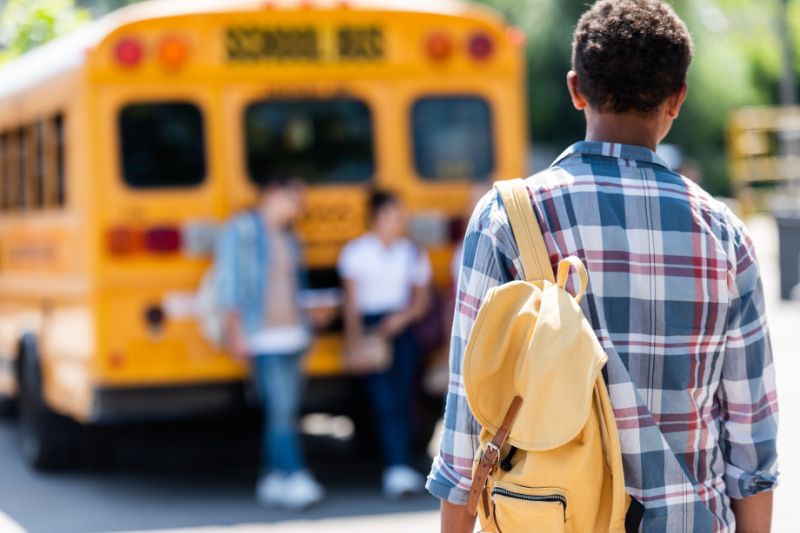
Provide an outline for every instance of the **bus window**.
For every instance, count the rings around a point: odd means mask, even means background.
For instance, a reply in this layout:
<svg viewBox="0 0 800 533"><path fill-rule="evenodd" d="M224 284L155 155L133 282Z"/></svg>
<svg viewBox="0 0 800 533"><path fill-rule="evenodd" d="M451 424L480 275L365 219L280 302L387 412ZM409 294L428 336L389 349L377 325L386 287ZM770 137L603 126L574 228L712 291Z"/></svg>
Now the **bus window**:
<svg viewBox="0 0 800 533"><path fill-rule="evenodd" d="M370 110L364 102L351 99L330 100L272 100L254 103L248 106L245 112L246 153L248 172L252 181L258 183L273 175L303 179L307 184L359 183L369 180L375 172L373 141L374 132Z"/></svg>
<svg viewBox="0 0 800 533"><path fill-rule="evenodd" d="M186 102L133 103L123 108L119 116L122 167L125 183L135 188L184 187L198 185L204 180L206 172L203 119L201 111L196 105Z"/></svg>
<svg viewBox="0 0 800 533"><path fill-rule="evenodd" d="M3 132L0 136L0 210L7 210L8 194L8 166L9 166L7 154L7 133Z"/></svg>
<svg viewBox="0 0 800 533"><path fill-rule="evenodd" d="M44 121L39 121L29 130L32 135L32 148L33 156L32 175L28 176L31 178L31 204L33 207L40 208L44 207L45 183L44 176L45 170L44 133Z"/></svg>
<svg viewBox="0 0 800 533"><path fill-rule="evenodd" d="M494 169L494 142L490 107L484 99L477 97L459 96L427 97L419 100L413 105L412 116L413 142L417 172L426 180L435 181L445 181L463 179L479 181L489 178Z"/></svg>
<svg viewBox="0 0 800 533"><path fill-rule="evenodd" d="M57 114L54 119L54 128L55 146L56 152L55 156L56 188L56 206L64 206L66 201L65 168L65 151L64 146L65 142L64 127L64 118L62 114Z"/></svg>
<svg viewBox="0 0 800 533"><path fill-rule="evenodd" d="M18 172L17 177L17 209L24 210L26 203L27 192L26 187L26 183L27 151L29 144L25 134L25 128L19 127L17 134L17 168Z"/></svg>
<svg viewBox="0 0 800 533"><path fill-rule="evenodd" d="M19 181L18 177L19 169L19 155L17 131L11 131L6 134L6 185L7 195L5 205L6 209L11 210L16 210L18 205L19 191Z"/></svg>

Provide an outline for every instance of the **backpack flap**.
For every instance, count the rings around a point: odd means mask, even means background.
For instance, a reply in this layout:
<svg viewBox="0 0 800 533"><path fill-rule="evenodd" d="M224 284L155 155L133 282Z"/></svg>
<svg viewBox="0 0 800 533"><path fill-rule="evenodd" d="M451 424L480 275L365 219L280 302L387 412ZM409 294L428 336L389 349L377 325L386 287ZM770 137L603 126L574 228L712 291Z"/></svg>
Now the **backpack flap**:
<svg viewBox="0 0 800 533"><path fill-rule="evenodd" d="M591 410L595 384L607 357L574 297L557 285L545 281L536 283L514 281L490 290L480 309L468 342L463 368L466 396L471 409L477 420L487 430L495 434L514 396L522 396L523 404L507 441L515 447L530 451L549 450L562 445L576 437L585 425Z"/></svg>

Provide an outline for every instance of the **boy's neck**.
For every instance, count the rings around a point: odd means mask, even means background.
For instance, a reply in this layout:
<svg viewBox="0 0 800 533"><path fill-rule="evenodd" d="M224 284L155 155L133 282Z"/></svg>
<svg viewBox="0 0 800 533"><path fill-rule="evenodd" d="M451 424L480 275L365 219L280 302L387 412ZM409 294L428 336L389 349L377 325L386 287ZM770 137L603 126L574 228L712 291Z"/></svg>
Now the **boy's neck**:
<svg viewBox="0 0 800 533"><path fill-rule="evenodd" d="M586 141L604 142L642 146L654 151L659 143L661 128L657 117L642 115L634 113L605 113L599 114L587 112L587 126Z"/></svg>

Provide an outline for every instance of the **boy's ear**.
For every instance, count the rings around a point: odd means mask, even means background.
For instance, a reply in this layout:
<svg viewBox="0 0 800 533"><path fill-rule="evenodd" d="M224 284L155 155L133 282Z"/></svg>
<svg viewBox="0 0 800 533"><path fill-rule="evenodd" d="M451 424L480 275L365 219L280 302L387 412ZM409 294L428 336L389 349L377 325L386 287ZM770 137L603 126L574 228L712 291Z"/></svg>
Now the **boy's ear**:
<svg viewBox="0 0 800 533"><path fill-rule="evenodd" d="M577 74L574 70L570 70L567 74L566 80L568 89L570 93L573 105L579 111L585 110L588 106L588 102L580 90L579 83L579 79Z"/></svg>
<svg viewBox="0 0 800 533"><path fill-rule="evenodd" d="M667 112L672 119L677 119L679 115L681 108L687 97L688 91L688 87L687 83L683 83L682 88L667 99Z"/></svg>

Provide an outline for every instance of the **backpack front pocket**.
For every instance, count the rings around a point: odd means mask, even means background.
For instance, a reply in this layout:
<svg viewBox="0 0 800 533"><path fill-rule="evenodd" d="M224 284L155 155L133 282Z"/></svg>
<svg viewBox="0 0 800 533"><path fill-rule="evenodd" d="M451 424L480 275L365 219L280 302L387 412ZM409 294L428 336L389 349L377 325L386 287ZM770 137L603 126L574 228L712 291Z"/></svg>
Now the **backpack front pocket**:
<svg viewBox="0 0 800 533"><path fill-rule="evenodd" d="M495 524L499 533L520 533L525 532L548 533L567 533L573 531L568 523L567 500L564 491L556 488L537 488L527 487L506 483L498 483L491 489L491 499Z"/></svg>

